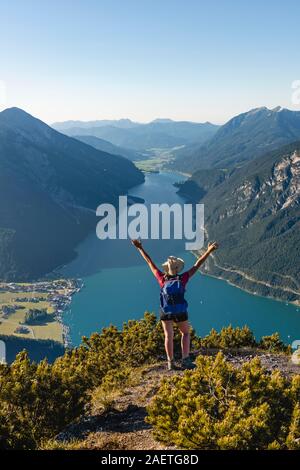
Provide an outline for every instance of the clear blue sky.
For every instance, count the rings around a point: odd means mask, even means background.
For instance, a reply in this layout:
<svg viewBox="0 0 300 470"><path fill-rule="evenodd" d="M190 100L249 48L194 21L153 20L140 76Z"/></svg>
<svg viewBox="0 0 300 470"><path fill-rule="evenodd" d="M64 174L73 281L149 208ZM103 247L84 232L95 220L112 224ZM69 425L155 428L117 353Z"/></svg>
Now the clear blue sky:
<svg viewBox="0 0 300 470"><path fill-rule="evenodd" d="M0 0L0 81L6 85L6 106L18 106L48 122L70 119L84 120L127 117L139 121L147 121L158 117L222 123L234 115L262 105L273 107L280 105L293 109L291 83L300 79L300 0L84 0Z"/></svg>

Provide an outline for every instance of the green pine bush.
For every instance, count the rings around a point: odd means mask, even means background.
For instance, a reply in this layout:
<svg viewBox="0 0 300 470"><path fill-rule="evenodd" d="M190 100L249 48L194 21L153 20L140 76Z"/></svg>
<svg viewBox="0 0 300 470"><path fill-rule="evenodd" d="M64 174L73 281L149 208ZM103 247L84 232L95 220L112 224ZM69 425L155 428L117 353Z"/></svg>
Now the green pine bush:
<svg viewBox="0 0 300 470"><path fill-rule="evenodd" d="M165 359L163 327L153 314L146 312L141 320L131 320L124 324L121 331L112 325L88 337L84 337L80 346L70 350L50 364L45 360L38 363L30 361L25 351L18 354L14 362L9 365L0 365L0 449L35 449L52 438L80 416L95 397L107 407L117 388L132 380L132 371L136 372L143 366ZM254 448L262 446L299 448L299 408L300 396L300 379L295 377L291 385L279 375L272 375L272 379L254 362L237 371L219 356L216 360L202 357L197 358L198 367L195 373L189 373L164 383L149 410L149 419L153 424L157 438L185 447L216 448ZM214 330L204 338L200 338L191 330L192 348L217 348L221 349L257 346L252 333L247 327L237 328L230 326L218 333ZM281 351L287 349L276 334L262 339L259 346L269 351ZM181 335L175 327L175 354L180 358L180 345ZM279 414L283 422L279 425ZM275 438L275 430L279 437Z"/></svg>
<svg viewBox="0 0 300 470"><path fill-rule="evenodd" d="M285 353L291 354L292 350L290 345L285 345L280 339L279 333L275 333L269 336L263 336L258 344L258 348L274 353L284 352Z"/></svg>
<svg viewBox="0 0 300 470"><path fill-rule="evenodd" d="M299 448L300 422L300 376L295 376L291 382L282 376L278 371L270 373L263 369L258 358L246 363L239 369L228 363L220 351L215 358L200 356L196 359L197 367L194 371L188 371L182 376L176 376L163 382L157 394L149 405L147 421L154 426L154 436L160 441L188 449L247 450L284 448L288 449Z"/></svg>
<svg viewBox="0 0 300 470"><path fill-rule="evenodd" d="M223 327L219 333L214 329L211 330L209 334L205 337L198 340L198 344L200 347L207 348L230 349L246 347L252 347L256 346L256 342L253 334L247 326L234 328L230 325L227 327Z"/></svg>

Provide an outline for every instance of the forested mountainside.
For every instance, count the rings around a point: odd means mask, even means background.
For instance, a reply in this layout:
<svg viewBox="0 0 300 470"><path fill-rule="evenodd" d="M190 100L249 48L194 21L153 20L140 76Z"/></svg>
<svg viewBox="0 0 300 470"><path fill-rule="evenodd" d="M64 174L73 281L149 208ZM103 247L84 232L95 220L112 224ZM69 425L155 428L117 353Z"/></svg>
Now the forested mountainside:
<svg viewBox="0 0 300 470"><path fill-rule="evenodd" d="M73 258L75 246L96 226L95 208L102 202L113 202L117 200L118 195L126 193L129 188L145 180L143 174L128 160L122 157L99 151L77 140L66 136L56 131L44 123L18 108L9 108L0 113L0 279L5 280L22 280L36 278Z"/></svg>
<svg viewBox="0 0 300 470"><path fill-rule="evenodd" d="M94 136L84 135L75 135L74 137L79 140L101 151L109 153L113 155L120 155L130 160L135 161L145 159L145 156L138 152L132 149L128 149L123 147L117 146L103 139Z"/></svg>
<svg viewBox="0 0 300 470"><path fill-rule="evenodd" d="M240 166L257 157L263 155L284 145L300 139L300 111L292 111L278 107L271 110L265 107L261 107L236 116L219 128L213 137L201 146L192 145L178 150L175 154L175 159L170 165L171 168L187 172L191 174L199 169L216 168L225 169Z"/></svg>
<svg viewBox="0 0 300 470"><path fill-rule="evenodd" d="M205 204L205 224L209 239L217 239L222 248L216 252L206 265L207 272L227 279L235 284L251 291L285 300L300 302L300 141L299 141L262 156L240 168L227 172L219 170L199 171L180 187L179 192L184 196L194 200L199 200Z"/></svg>
<svg viewBox="0 0 300 470"><path fill-rule="evenodd" d="M46 358L49 363L52 363L58 357L64 355L65 349L62 343L53 340L47 339L35 339L12 335L4 335L0 334L0 340L5 342L6 348L6 360L9 364L13 362L18 354L24 350L26 350L29 357L31 361L39 362Z"/></svg>

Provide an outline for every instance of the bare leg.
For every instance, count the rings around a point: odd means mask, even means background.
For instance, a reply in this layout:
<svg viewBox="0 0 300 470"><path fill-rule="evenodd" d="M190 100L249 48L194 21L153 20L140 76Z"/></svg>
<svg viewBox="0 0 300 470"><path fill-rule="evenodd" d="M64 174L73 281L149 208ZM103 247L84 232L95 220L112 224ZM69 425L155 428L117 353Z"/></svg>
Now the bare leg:
<svg viewBox="0 0 300 470"><path fill-rule="evenodd" d="M170 361L173 360L173 340L174 336L173 325L173 321L171 320L165 320L161 322L162 324L165 336L165 348L168 360Z"/></svg>
<svg viewBox="0 0 300 470"><path fill-rule="evenodd" d="M181 339L182 357L183 359L189 356L190 350L190 332L189 323L186 319L186 321L176 323L181 333Z"/></svg>

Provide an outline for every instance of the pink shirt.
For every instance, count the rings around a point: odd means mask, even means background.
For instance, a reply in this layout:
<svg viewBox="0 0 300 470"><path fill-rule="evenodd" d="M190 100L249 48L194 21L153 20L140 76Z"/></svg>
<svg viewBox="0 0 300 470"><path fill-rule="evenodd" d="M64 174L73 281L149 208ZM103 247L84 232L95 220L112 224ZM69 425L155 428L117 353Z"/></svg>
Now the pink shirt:
<svg viewBox="0 0 300 470"><path fill-rule="evenodd" d="M157 269L155 272L155 276L161 288L163 286L165 282L165 273ZM181 277L181 281L183 285L184 289L190 277L189 271L187 271L180 275Z"/></svg>

